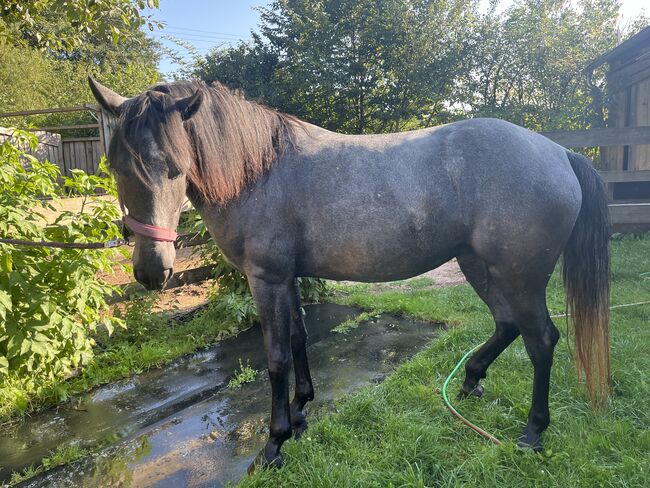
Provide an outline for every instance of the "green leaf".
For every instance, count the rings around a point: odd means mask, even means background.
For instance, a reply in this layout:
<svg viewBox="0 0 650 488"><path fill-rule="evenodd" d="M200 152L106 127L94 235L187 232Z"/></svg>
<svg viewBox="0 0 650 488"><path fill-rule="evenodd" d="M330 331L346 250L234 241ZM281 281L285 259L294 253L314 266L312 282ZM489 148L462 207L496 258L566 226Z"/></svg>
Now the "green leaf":
<svg viewBox="0 0 650 488"><path fill-rule="evenodd" d="M6 319L7 312L11 312L13 307L12 302L11 295L7 292L3 290L0 290L0 316L3 320Z"/></svg>

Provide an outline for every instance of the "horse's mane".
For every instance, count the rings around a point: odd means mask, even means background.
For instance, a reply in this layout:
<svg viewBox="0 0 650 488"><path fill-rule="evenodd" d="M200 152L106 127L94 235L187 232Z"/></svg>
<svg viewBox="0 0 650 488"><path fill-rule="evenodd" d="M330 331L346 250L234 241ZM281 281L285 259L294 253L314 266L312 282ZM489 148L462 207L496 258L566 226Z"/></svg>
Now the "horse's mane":
<svg viewBox="0 0 650 488"><path fill-rule="evenodd" d="M117 136L134 157L134 173L147 185L157 176L159 170L141 157L138 148L146 132L151 133L162 152L173 160L168 162L172 174L177 171L186 174L190 183L206 202L225 203L237 197L245 187L265 173L293 142L294 130L299 120L291 116L277 112L260 104L253 102L217 83L210 85L195 80L158 85L125 103L119 120ZM190 118L184 121L176 103L198 93L202 99L198 109Z"/></svg>

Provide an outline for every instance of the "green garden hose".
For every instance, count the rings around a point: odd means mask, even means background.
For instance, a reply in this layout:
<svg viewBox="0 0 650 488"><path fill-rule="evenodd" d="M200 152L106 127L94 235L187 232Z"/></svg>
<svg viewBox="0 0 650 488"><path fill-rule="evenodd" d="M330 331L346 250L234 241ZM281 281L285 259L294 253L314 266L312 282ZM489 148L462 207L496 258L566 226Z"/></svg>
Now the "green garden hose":
<svg viewBox="0 0 650 488"><path fill-rule="evenodd" d="M452 405L447 395L447 387L457 371L465 362L470 355L485 343L482 343L475 346L464 355L448 375L442 387L442 395L445 404L452 414L466 425L485 438L498 446L502 443L495 437L469 421L460 414ZM650 304L650 301L645 301L639 302L611 306L610 309L615 309L634 306ZM551 318L567 317L567 314L552 315Z"/></svg>
<svg viewBox="0 0 650 488"><path fill-rule="evenodd" d="M442 396L447 407L453 415L479 434L497 445L502 443L495 437L472 423L466 419L453 407L448 398L447 393L447 389L448 385L455 374L473 352L483 345L483 343L477 345L467 352L456 365L445 380L442 389Z"/></svg>

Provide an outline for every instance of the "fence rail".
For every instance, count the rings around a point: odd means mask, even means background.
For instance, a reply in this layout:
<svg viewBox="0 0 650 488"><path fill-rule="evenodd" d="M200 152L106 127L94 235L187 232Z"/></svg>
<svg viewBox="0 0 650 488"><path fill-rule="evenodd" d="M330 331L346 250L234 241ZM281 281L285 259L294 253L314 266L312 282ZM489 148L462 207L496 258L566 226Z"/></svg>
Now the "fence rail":
<svg viewBox="0 0 650 488"><path fill-rule="evenodd" d="M0 118L74 112L90 112L97 121L93 123L68 124L55 126L46 126L30 129L39 134L39 143L48 146L58 145L58 149L45 148L36 152L35 156L39 159L47 159L58 166L62 174L69 175L71 169L81 169L90 174L96 174L102 155L106 152L107 142L110 136L110 130L107 119L97 105L88 104L76 106L7 112L0 113ZM67 138L49 131L69 131L71 130L95 130L98 135L94 137L77 137ZM0 143L4 140L1 134L9 134L10 130L0 128ZM48 134L50 142L41 142L42 134Z"/></svg>
<svg viewBox="0 0 650 488"><path fill-rule="evenodd" d="M570 148L605 147L613 146L642 145L650 144L650 126L642 126L640 127L612 128L594 128L585 130L565 131L551 131L539 132L544 136L565 147Z"/></svg>

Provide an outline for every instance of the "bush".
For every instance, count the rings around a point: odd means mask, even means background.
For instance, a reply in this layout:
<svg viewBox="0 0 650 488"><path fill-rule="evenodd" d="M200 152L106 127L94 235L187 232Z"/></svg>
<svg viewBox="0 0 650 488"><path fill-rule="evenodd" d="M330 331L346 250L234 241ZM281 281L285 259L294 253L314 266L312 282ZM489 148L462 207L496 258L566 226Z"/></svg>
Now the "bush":
<svg viewBox="0 0 650 488"><path fill-rule="evenodd" d="M92 357L94 341L89 334L102 322L110 331L116 325L122 325L122 321L107 314L106 297L118 289L98 279L98 272L111 273L116 250L83 250L17 246L0 243L0 372L8 380L24 379L36 388L40 381L65 377ZM93 242L118 238L121 230L112 222L120 218L119 208L107 200L96 201L90 209L84 203L98 188L115 195L115 186L102 161L103 175L97 177L74 169L71 177L61 177L58 168L50 162L41 162L21 151L7 141L0 145L0 237L36 241ZM65 190L83 196L84 204L81 213L61 212L54 223L48 224L42 210L53 208L62 191L57 180L62 181ZM27 143L34 149L37 144L36 136L16 130L14 140L18 147Z"/></svg>

